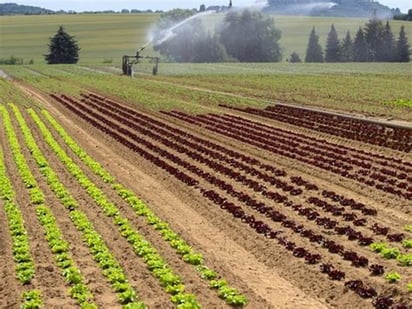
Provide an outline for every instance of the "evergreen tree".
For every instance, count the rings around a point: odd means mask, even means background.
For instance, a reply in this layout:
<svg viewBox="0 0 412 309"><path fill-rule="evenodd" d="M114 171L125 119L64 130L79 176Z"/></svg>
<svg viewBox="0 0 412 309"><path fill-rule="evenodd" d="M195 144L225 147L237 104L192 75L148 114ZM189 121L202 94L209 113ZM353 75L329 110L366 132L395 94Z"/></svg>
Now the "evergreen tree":
<svg viewBox="0 0 412 309"><path fill-rule="evenodd" d="M363 30L359 28L354 41L353 56L353 60L356 62L364 62L368 61L368 46L366 42Z"/></svg>
<svg viewBox="0 0 412 309"><path fill-rule="evenodd" d="M353 57L353 52L354 46L350 33L350 31L347 31L345 38L344 38L340 47L339 53L339 57L340 61L345 62L350 62L354 60Z"/></svg>
<svg viewBox="0 0 412 309"><path fill-rule="evenodd" d="M382 21L375 16L367 22L365 26L365 39L368 46L368 60L373 62L376 61L382 61L382 50L384 45L383 41L384 33L384 26Z"/></svg>
<svg viewBox="0 0 412 309"><path fill-rule="evenodd" d="M335 28L333 24L332 23L331 28L331 29L328 35L326 43L325 57L325 61L328 62L338 62L339 60L339 49L340 45L337 33Z"/></svg>
<svg viewBox="0 0 412 309"><path fill-rule="evenodd" d="M55 36L50 39L49 49L50 53L44 56L48 64L57 64L61 63L72 64L77 63L79 59L79 52L80 48L78 46L77 42L74 37L65 32L62 26L60 26Z"/></svg>
<svg viewBox="0 0 412 309"><path fill-rule="evenodd" d="M305 61L306 62L323 62L323 54L322 49L319 43L319 38L315 31L315 27L313 27L310 36L306 52Z"/></svg>
<svg viewBox="0 0 412 309"><path fill-rule="evenodd" d="M378 61L393 62L396 58L396 44L390 25L388 20L383 30L382 47L378 52Z"/></svg>
<svg viewBox="0 0 412 309"><path fill-rule="evenodd" d="M408 42L408 39L405 32L404 25L402 25L400 30L399 37L397 43L397 60L400 62L409 62L410 60L410 49L409 51L410 46Z"/></svg>

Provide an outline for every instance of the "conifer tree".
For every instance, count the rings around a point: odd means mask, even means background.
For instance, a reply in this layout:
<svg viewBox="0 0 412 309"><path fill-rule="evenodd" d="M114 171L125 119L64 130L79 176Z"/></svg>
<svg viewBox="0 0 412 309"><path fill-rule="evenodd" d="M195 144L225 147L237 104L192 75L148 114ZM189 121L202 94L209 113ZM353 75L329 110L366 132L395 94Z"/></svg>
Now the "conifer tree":
<svg viewBox="0 0 412 309"><path fill-rule="evenodd" d="M374 62L375 61L381 61L382 56L381 52L383 48L384 26L382 21L375 16L367 22L365 26L365 39L368 46L368 61Z"/></svg>
<svg viewBox="0 0 412 309"><path fill-rule="evenodd" d="M331 28L331 29L328 35L326 43L325 57L325 61L328 62L338 62L339 60L339 45L340 45L337 33L335 28L333 24L332 23Z"/></svg>
<svg viewBox="0 0 412 309"><path fill-rule="evenodd" d="M322 49L319 43L319 38L315 31L315 27L313 27L313 28L310 35L306 52L305 61L306 62L323 62L323 54Z"/></svg>
<svg viewBox="0 0 412 309"><path fill-rule="evenodd" d="M400 62L409 62L410 60L410 46L408 42L408 39L405 32L404 25L402 25L400 30L399 37L397 43L397 60Z"/></svg>
<svg viewBox="0 0 412 309"><path fill-rule="evenodd" d="M396 43L390 26L389 21L387 21L383 31L382 46L382 48L378 50L378 61L393 62L396 58Z"/></svg>
<svg viewBox="0 0 412 309"><path fill-rule="evenodd" d="M350 62L354 60L353 57L353 52L354 46L350 33L350 31L347 31L346 35L341 44L339 53L339 57L340 61L345 62Z"/></svg>
<svg viewBox="0 0 412 309"><path fill-rule="evenodd" d="M364 62L368 61L368 46L366 42L363 30L359 28L354 41L353 56L353 60L356 62Z"/></svg>
<svg viewBox="0 0 412 309"><path fill-rule="evenodd" d="M62 26L60 26L55 36L50 39L49 49L50 53L44 56L48 64L60 64L58 63L72 64L77 63L79 59L79 52L80 48L78 46L77 42L74 37L65 32Z"/></svg>

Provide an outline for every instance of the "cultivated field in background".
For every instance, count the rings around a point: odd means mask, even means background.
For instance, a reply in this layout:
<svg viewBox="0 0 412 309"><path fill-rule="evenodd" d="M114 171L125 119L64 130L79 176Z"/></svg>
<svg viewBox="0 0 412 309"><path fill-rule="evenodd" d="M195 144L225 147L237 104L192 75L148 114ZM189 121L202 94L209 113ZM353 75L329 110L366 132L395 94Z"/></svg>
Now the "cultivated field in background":
<svg viewBox="0 0 412 309"><path fill-rule="evenodd" d="M137 49L146 43L149 30L159 18L159 14L123 14L109 15L98 14L94 15L58 15L36 16L0 16L0 58L6 58L12 55L19 58L24 58L26 63L32 58L37 64L45 61L43 56L47 51L47 46L50 37L54 35L60 25L64 26L69 33L77 38L81 47L80 58L80 63L101 63L111 61L117 62L125 54L134 54ZM303 60L311 29L314 25L320 38L321 46L325 45L326 38L332 24L334 24L340 38L343 38L347 30L350 30L353 39L359 27L364 25L367 19L363 18L342 18L320 17L288 16L274 16L276 26L282 31L282 38L280 42L283 49L283 59L286 60L293 51L297 52ZM407 22L391 21L393 34L398 37L400 27L403 23L408 36L412 39L412 24ZM206 15L208 26L212 29L222 19L222 14ZM150 45L145 54L153 54Z"/></svg>

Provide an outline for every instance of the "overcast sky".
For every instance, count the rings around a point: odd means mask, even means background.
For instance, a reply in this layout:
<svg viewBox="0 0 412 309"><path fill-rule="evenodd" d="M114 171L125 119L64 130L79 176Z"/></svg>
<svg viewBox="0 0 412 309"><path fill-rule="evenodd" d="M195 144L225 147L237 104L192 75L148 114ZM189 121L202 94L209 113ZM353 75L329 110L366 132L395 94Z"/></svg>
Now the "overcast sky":
<svg viewBox="0 0 412 309"><path fill-rule="evenodd" d="M157 10L168 10L174 8L199 8L200 4L211 5L228 5L229 0L190 0L178 0L180 1L172 0L106 0L64 0L8 0L6 1L0 1L0 3L15 2L19 4L23 4L43 7L48 9L57 10L61 9L66 10L84 11L113 10L118 11L124 8L129 9L135 9L144 10L148 9ZM400 8L402 12L406 13L408 9L412 8L412 0L379 0L378 2L393 8ZM234 6L251 6L257 2L261 2L265 0L232 0Z"/></svg>

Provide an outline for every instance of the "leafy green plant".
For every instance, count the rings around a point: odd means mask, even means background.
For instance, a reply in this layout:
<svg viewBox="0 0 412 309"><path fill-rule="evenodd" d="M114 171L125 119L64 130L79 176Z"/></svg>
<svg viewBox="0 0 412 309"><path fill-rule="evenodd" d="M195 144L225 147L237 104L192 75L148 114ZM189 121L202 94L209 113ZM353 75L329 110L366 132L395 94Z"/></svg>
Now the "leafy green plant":
<svg viewBox="0 0 412 309"><path fill-rule="evenodd" d="M402 245L403 247L408 249L412 248L412 239L406 239L402 241Z"/></svg>
<svg viewBox="0 0 412 309"><path fill-rule="evenodd" d="M408 292L412 293L412 283L408 283L406 287Z"/></svg>
<svg viewBox="0 0 412 309"><path fill-rule="evenodd" d="M387 249L388 249L389 245L387 243L383 242L379 242L375 243L375 242L369 245L369 247L375 252L382 252L382 250Z"/></svg>
<svg viewBox="0 0 412 309"><path fill-rule="evenodd" d="M31 290L23 293L22 298L23 296L23 302L20 308L23 309L38 309L42 307L43 303L41 299L41 292L38 290Z"/></svg>
<svg viewBox="0 0 412 309"><path fill-rule="evenodd" d="M380 254L382 254L380 255L386 259L393 259L398 257L401 253L399 249L397 248L386 248L388 249L383 249Z"/></svg>
<svg viewBox="0 0 412 309"><path fill-rule="evenodd" d="M390 272L386 274L384 278L390 283L393 283L399 281L401 278L400 274L396 272Z"/></svg>
<svg viewBox="0 0 412 309"><path fill-rule="evenodd" d="M412 224L408 224L404 226L404 230L410 232L412 232Z"/></svg>
<svg viewBox="0 0 412 309"><path fill-rule="evenodd" d="M398 263L402 266L411 266L412 264L412 254L400 254L397 258Z"/></svg>
<svg viewBox="0 0 412 309"><path fill-rule="evenodd" d="M136 197L134 193L120 184L115 182L115 178L108 173L103 167L92 159L65 131L47 111L43 109L42 113L55 130L56 130L71 150L98 176L102 178L104 182L111 184L112 189L123 199L130 205L137 215L145 217L148 223L152 225L155 230L159 231L164 240L181 255L182 259L186 262L196 266L196 270L200 277L206 280L210 281L217 278L218 274L214 271L203 265L203 257L201 254L194 252L193 248L182 239L178 234L171 230L170 226L165 222L156 217L154 213L149 209L143 201ZM148 266L157 278L166 278L170 275L168 269L162 269L164 263L153 255L156 253L150 245L136 234L130 226L122 221L119 217L115 216L115 222L121 223L119 229L121 233L133 246L136 253L148 261ZM179 283L165 285L168 293L173 294L177 291L183 291L183 286ZM232 300L227 299L226 303L232 303Z"/></svg>

